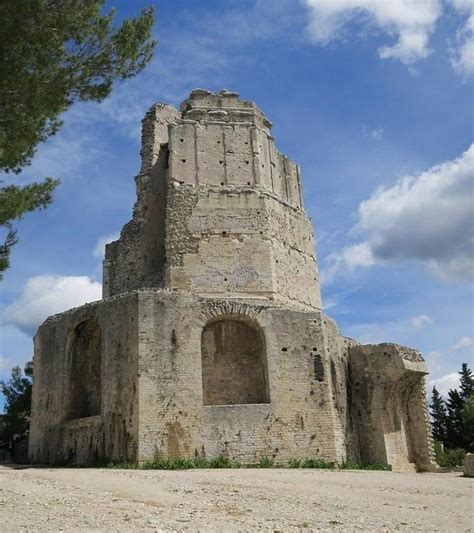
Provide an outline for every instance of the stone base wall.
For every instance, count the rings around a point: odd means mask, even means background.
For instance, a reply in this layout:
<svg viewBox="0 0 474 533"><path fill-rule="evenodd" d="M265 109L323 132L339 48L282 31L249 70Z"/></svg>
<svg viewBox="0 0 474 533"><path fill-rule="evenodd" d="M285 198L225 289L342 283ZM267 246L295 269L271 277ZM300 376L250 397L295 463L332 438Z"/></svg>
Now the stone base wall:
<svg viewBox="0 0 474 533"><path fill-rule="evenodd" d="M30 428L29 453L30 460L36 463L55 464L59 463L80 464L104 460L136 460L138 445L138 295L133 294L87 305L50 318L41 326L35 338L35 346L32 409ZM75 337L78 325L92 319L101 330L100 393L100 415L71 419L70 411L71 394L74 389L71 382L81 377L74 375L73 357Z"/></svg>
<svg viewBox="0 0 474 533"><path fill-rule="evenodd" d="M36 338L33 413L31 425L30 457L33 462L56 463L85 463L105 459L135 460L144 461L158 457L201 456L211 458L221 455L247 462L255 462L265 456L281 460L297 457L318 457L332 462L342 458L336 443L344 440L337 425L330 383L331 364L324 332L324 317L320 312L308 313L274 307L266 300L222 300L201 298L179 291L145 290L84 306L48 320L40 329ZM269 388L250 396L266 403L204 405L201 343L203 330L207 324L231 319L249 324L263 334L262 363L265 369L265 381L255 380L256 386ZM101 372L102 390L100 415L68 420L68 402L72 365L71 356L73 339L77 325L86 320L95 319L102 330L102 353ZM231 383L236 370L223 368L221 377ZM242 366L238 379L253 379Z"/></svg>
<svg viewBox="0 0 474 533"><path fill-rule="evenodd" d="M327 351L323 331L323 316L320 312L308 313L273 307L267 300L227 300L198 298L185 293L170 293L164 296L159 293L141 292L140 297L141 321L140 356L140 417L139 460L144 461L159 457L194 456L210 458L221 455L249 463L256 462L263 456L281 460L299 457L318 457L331 461L339 460L336 443L338 430L335 426L334 404L332 400L329 380L331 355ZM268 403L244 404L204 405L201 343L203 330L208 323L228 320L238 320L250 323L261 331L265 340L265 358L269 397ZM230 367L228 371L229 382L244 378L253 381L253 375L244 376ZM321 367L315 371L315 357L319 358Z"/></svg>
<svg viewBox="0 0 474 533"><path fill-rule="evenodd" d="M263 456L283 462L293 458L317 458L341 463L347 459L390 464L396 470L412 469L427 470L434 465L424 395L425 364L418 352L394 345L360 346L340 335L333 321L318 311L310 312L279 307L267 299L227 299L199 297L188 292L147 289L87 305L50 319L41 327L35 340L33 411L31 424L30 457L33 462L82 464L103 460L147 461L157 458L188 457L213 458L223 456L246 463L257 463ZM75 345L78 325L93 319L100 329L102 338L100 415L71 419L70 405L74 365L73 358L87 350L87 345Z"/></svg>

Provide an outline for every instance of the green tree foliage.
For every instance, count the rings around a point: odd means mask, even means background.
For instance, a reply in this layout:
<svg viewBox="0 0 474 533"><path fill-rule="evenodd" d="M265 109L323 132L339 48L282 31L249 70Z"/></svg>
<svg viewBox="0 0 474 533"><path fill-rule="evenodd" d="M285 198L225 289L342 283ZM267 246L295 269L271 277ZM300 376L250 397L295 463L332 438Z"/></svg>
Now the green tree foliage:
<svg viewBox="0 0 474 533"><path fill-rule="evenodd" d="M468 367L467 363L463 363L462 368L460 373L460 392L461 398L465 401L471 397L474 392L474 380L472 372Z"/></svg>
<svg viewBox="0 0 474 533"><path fill-rule="evenodd" d="M16 231L13 227L12 221L21 219L25 213L38 209L46 208L48 204L52 201L52 192L59 182L48 177L43 183L35 183L21 187L12 185L0 189L0 226L6 230L6 236L4 242L0 244L0 281L2 278L2 272L6 270L9 266L10 252L12 246L17 242Z"/></svg>
<svg viewBox="0 0 474 533"><path fill-rule="evenodd" d="M32 361L25 365L24 376L21 369L18 365L12 369L11 376L8 381L0 381L0 390L5 398L3 422L0 428L0 447L12 450L14 443L27 435L29 428L29 424L31 408L32 376L33 370Z"/></svg>
<svg viewBox="0 0 474 533"><path fill-rule="evenodd" d="M474 381L472 373L467 364L463 362L460 374L460 384L458 389L453 389L449 390L446 402L434 387L430 407L430 412L432 420L432 424L433 438L437 441L443 443L447 451L443 456L452 452L453 457L455 455L460 457L460 450L465 451L474 452Z"/></svg>
<svg viewBox="0 0 474 533"><path fill-rule="evenodd" d="M464 439L467 451L474 452L474 393L471 393L464 406L462 413L462 417L464 432Z"/></svg>
<svg viewBox="0 0 474 533"><path fill-rule="evenodd" d="M432 420L432 429L433 437L436 441L445 442L447 434L447 414L445 402L439 393L435 386L433 388L432 395L432 399L430 407L430 413Z"/></svg>
<svg viewBox="0 0 474 533"><path fill-rule="evenodd" d="M115 10L103 13L105 0L17 0L0 2L0 171L17 173L30 163L38 145L57 132L62 123L59 117L76 101L101 101L110 94L114 81L129 78L139 73L151 59L156 42L150 37L155 15L152 7L143 10L137 18L124 20L120 26L114 25ZM0 272L7 268L10 249L17 240L11 222L20 218L23 213L48 205L52 200L51 192L58 183L52 179L24 188L12 186L2 188L0 198L1 225L7 233L1 249ZM11 211L13 215L5 221L4 215ZM24 206L23 212L17 208Z"/></svg>
<svg viewBox="0 0 474 533"><path fill-rule="evenodd" d="M459 447L463 448L463 428L462 411L464 407L464 402L461 395L457 389L452 389L448 391L448 396L446 403L448 416L447 417L447 434L446 443L447 447L451 449Z"/></svg>

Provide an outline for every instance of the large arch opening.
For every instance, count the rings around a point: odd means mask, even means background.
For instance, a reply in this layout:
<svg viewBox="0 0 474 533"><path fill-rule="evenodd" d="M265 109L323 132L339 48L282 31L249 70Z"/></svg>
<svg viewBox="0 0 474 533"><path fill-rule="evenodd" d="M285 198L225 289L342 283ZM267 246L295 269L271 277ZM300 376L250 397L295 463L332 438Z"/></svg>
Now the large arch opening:
<svg viewBox="0 0 474 533"><path fill-rule="evenodd" d="M101 370L102 348L102 336L100 327L95 320L89 319L77 325L73 333L70 351L71 357L70 386L69 390L68 419L75 419L99 415L101 414Z"/></svg>
<svg viewBox="0 0 474 533"><path fill-rule="evenodd" d="M265 340L262 329L256 324L234 318L222 318L209 322L203 330L201 340L203 399L204 405L223 405L269 403L269 397Z"/></svg>

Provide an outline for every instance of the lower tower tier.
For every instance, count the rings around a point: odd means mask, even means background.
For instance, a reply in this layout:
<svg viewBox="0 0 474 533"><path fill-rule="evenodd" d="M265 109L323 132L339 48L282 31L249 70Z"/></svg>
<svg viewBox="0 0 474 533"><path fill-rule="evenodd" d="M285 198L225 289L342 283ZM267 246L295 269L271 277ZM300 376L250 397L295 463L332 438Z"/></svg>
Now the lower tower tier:
<svg viewBox="0 0 474 533"><path fill-rule="evenodd" d="M283 463L291 459L312 458L341 463L349 459L382 462L401 468L413 465L421 471L432 467L431 449L423 391L426 368L418 352L393 345L361 346L339 334L333 321L318 311L308 312L278 306L268 300L216 299L198 297L186 292L149 289L133 292L77 308L47 320L40 328L35 339L35 368L29 456L33 462L83 464L101 460L142 462L159 458L191 457L214 458L222 456L245 463L256 463L264 456ZM386 381L394 385L386 395Z"/></svg>

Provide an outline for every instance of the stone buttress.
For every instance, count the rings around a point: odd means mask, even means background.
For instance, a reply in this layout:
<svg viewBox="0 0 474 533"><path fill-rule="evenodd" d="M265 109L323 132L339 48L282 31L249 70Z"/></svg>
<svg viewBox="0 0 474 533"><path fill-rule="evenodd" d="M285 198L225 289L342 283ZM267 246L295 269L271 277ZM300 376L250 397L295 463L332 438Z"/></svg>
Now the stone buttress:
<svg viewBox="0 0 474 533"><path fill-rule="evenodd" d="M425 364L418 352L394 345L362 346L340 335L334 322L323 314L312 224L304 211L299 167L276 149L270 123L253 102L243 101L235 92L194 90L179 110L163 104L154 104L142 121L142 159L132 220L125 225L118 240L106 246L102 300L47 319L35 338L33 406L29 455L34 462L88 463L97 460L145 461L160 457L226 457L250 464L265 456L283 462L293 458L317 458L333 462L353 460L391 464L396 469L431 469L432 454L424 395Z"/></svg>

